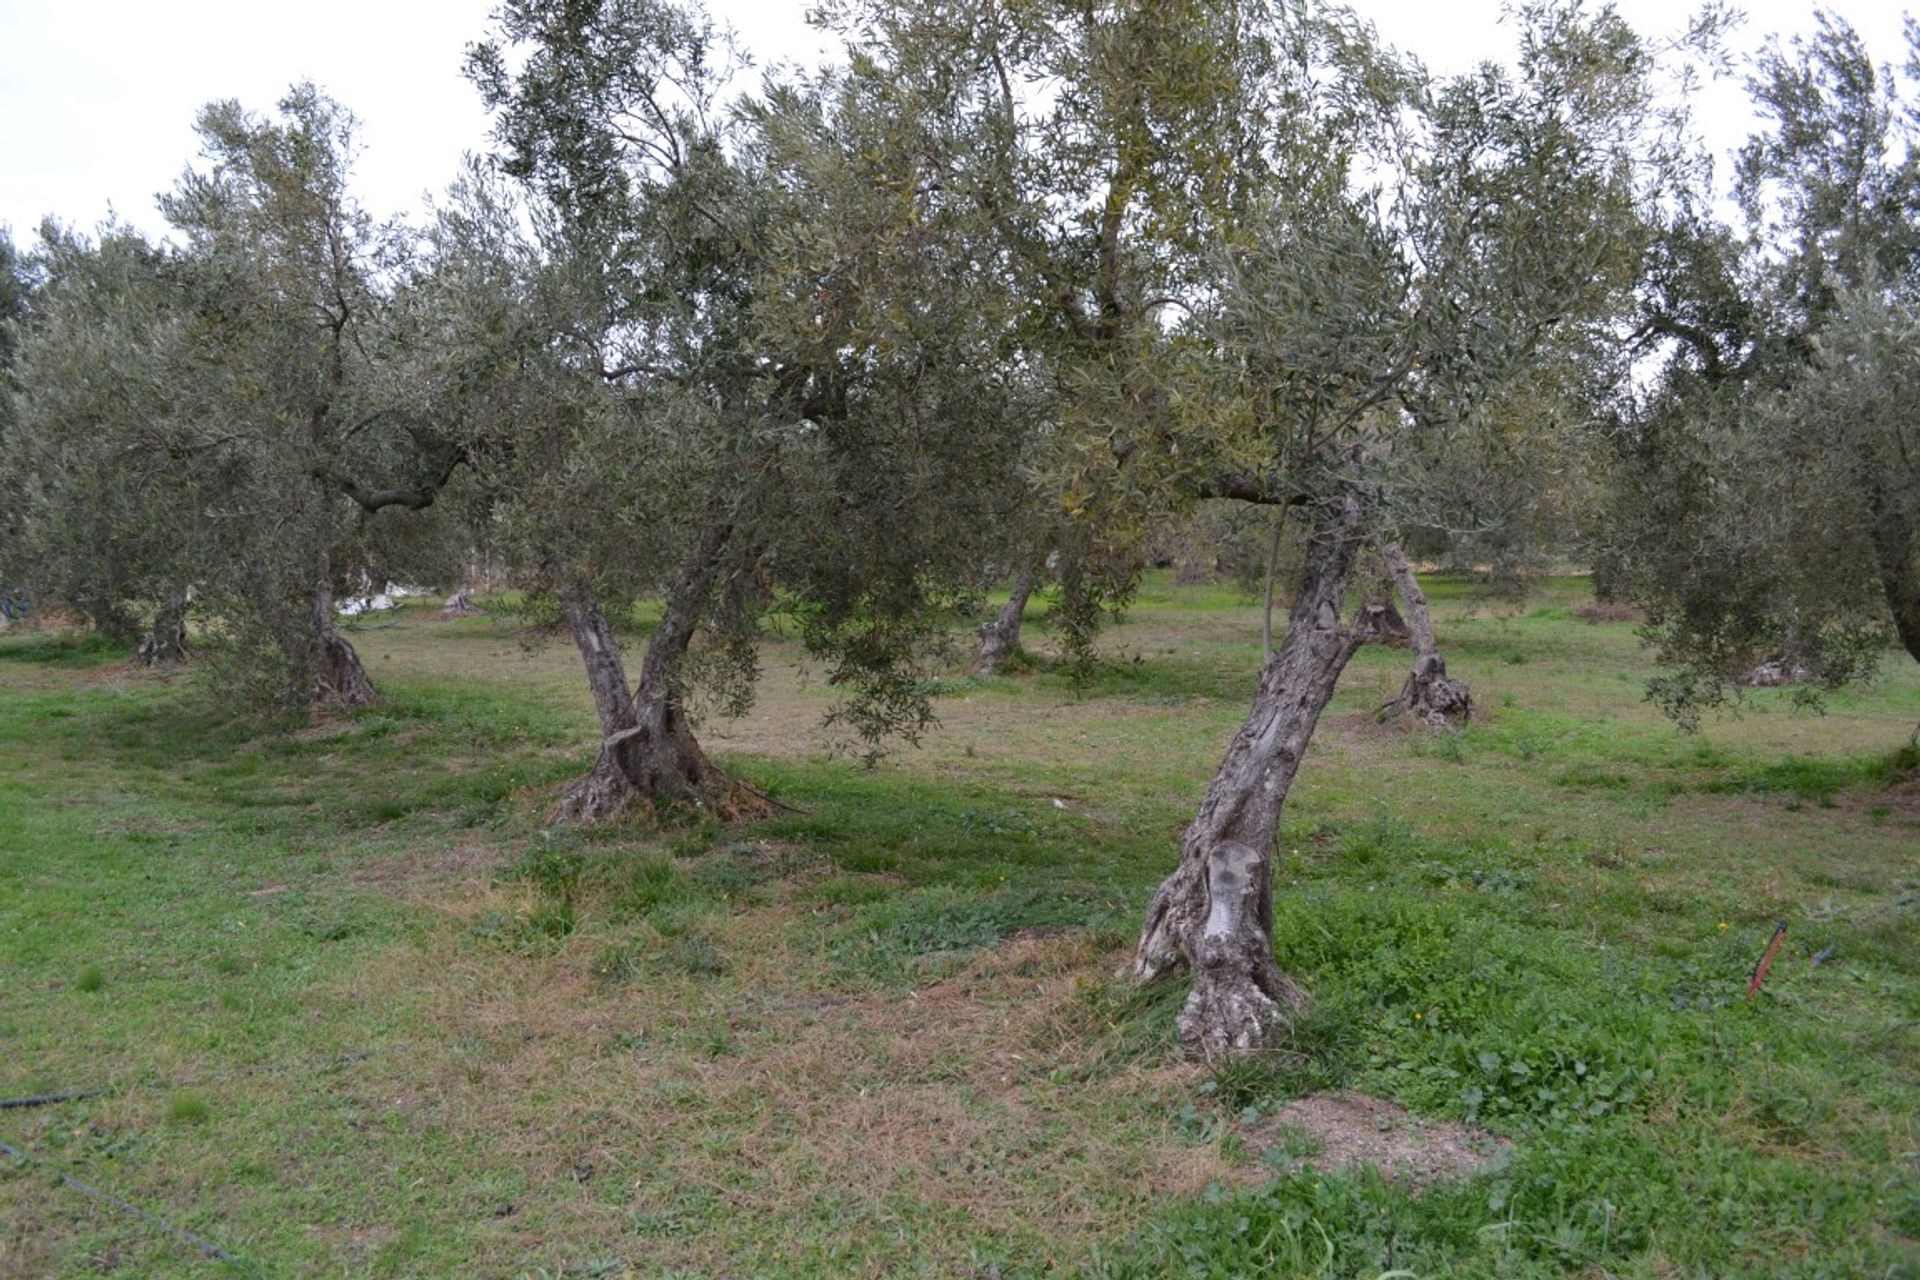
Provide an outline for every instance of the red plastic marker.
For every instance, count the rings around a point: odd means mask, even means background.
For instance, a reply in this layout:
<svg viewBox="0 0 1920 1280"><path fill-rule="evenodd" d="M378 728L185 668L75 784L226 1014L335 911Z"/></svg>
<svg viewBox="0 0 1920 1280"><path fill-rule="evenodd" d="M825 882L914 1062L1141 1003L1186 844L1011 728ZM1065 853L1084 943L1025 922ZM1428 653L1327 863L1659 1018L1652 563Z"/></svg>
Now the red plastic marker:
<svg viewBox="0 0 1920 1280"><path fill-rule="evenodd" d="M1785 920L1777 923L1772 939L1753 974L1746 995L1751 999L1759 990L1770 967L1784 939L1788 927Z"/></svg>

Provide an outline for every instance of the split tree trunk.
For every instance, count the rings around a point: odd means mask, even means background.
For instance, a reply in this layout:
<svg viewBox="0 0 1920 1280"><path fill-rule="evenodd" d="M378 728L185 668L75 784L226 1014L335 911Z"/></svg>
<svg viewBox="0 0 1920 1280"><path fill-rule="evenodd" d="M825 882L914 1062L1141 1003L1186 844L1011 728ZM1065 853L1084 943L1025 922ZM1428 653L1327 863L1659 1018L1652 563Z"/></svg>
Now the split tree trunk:
<svg viewBox="0 0 1920 1280"><path fill-rule="evenodd" d="M1376 625L1370 639L1385 646L1399 647L1410 645L1413 640L1413 631L1407 620L1392 603L1390 591L1382 591L1382 597L1373 604Z"/></svg>
<svg viewBox="0 0 1920 1280"><path fill-rule="evenodd" d="M1285 636L1262 672L1251 712L1232 741L1183 840L1180 867L1159 887L1148 909L1133 968L1143 981L1187 964L1196 970L1195 983L1179 1021L1182 1039L1207 1058L1256 1051L1279 1037L1308 997L1273 961L1270 852L1280 813L1314 730L1347 664L1368 633L1364 624L1344 625L1340 614L1365 532L1362 502L1351 492L1321 511L1312 530Z"/></svg>
<svg viewBox="0 0 1920 1280"><path fill-rule="evenodd" d="M994 675L1004 660L1019 650L1025 609L1039 576L1040 563L1029 563L1018 574L1008 601L994 619L981 626L977 657L970 670L972 674Z"/></svg>
<svg viewBox="0 0 1920 1280"><path fill-rule="evenodd" d="M601 743L593 770L568 786L549 818L554 823L593 822L622 817L640 797L623 764L623 747L634 739L637 723L620 649L598 601L582 593L567 592L560 595L562 613L582 658L601 726Z"/></svg>
<svg viewBox="0 0 1920 1280"><path fill-rule="evenodd" d="M1405 624L1410 632L1415 651L1414 662L1399 696L1384 709L1393 714L1409 716L1419 724L1438 729L1459 729L1472 717L1471 689L1465 682L1449 678L1433 626L1428 603L1405 553L1397 543L1381 541L1379 549L1390 570L1396 588L1406 607Z"/></svg>
<svg viewBox="0 0 1920 1280"><path fill-rule="evenodd" d="M562 594L562 612L581 653L601 723L602 741L594 769L567 788L549 818L552 823L589 823L623 818L637 805L681 804L708 806L724 803L732 813L759 812L766 802L712 764L693 735L680 696L682 664L704 610L717 583L731 527L719 526L705 531L667 597L667 608L647 647L637 689L630 693L619 646L598 602L580 593Z"/></svg>
<svg viewBox="0 0 1920 1280"><path fill-rule="evenodd" d="M354 647L335 627L330 576L323 560L321 572L308 600L309 642L312 646L312 698L315 703L338 710L353 710L370 705L375 701L376 691Z"/></svg>

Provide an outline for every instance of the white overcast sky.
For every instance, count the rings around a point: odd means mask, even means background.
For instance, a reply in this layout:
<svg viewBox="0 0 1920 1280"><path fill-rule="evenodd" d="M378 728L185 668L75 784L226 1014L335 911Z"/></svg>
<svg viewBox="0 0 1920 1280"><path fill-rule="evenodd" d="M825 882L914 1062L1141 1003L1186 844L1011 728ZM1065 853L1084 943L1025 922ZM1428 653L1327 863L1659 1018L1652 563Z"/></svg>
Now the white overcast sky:
<svg viewBox="0 0 1920 1280"><path fill-rule="evenodd" d="M199 104L234 97L253 109L268 110L290 83L311 78L356 114L363 125L358 191L374 213L411 212L453 177L464 152L482 148L487 121L460 70L463 46L484 32L495 0L331 0L318 6L235 0L0 0L0 220L24 243L44 215L89 228L113 210L123 219L157 234L164 228L152 201L196 154L191 122ZM1418 54L1435 71L1456 71L1511 50L1511 34L1499 24L1501 0L1358 0L1390 43ZM761 61L817 58L820 41L804 22L805 0L709 0L712 11L731 24ZM1898 7L1887 0L1836 0L1832 7L1865 33L1878 61L1901 64L1906 57ZM1737 84L1719 84L1702 91L1700 116L1711 140L1724 150L1744 137L1751 123ZM1766 33L1807 31L1813 22L1805 4L1753 0L1738 45L1752 48ZM1644 33L1670 33L1689 10L1688 0L1619 0L1618 9Z"/></svg>

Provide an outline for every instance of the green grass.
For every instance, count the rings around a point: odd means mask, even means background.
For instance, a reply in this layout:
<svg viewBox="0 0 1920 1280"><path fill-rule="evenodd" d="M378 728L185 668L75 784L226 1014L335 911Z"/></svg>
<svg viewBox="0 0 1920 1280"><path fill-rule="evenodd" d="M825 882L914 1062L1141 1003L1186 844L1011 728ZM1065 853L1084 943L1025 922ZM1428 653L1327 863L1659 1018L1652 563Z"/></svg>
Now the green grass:
<svg viewBox="0 0 1920 1280"><path fill-rule="evenodd" d="M1808 714L1776 690L1687 737L1641 701L1647 669L1627 624L1579 621L1575 579L1508 607L1442 579L1431 586L1452 671L1471 681L1486 716L1458 738L1407 737L1370 719L1401 678L1404 651L1364 650L1316 741L1284 823L1275 921L1279 957L1317 996L1286 1053L1213 1072L1182 1062L1172 1040L1179 984L1136 988L1119 977L1134 928L1252 687L1259 611L1234 592L1151 579L1089 683L1055 669L1040 609L1027 674L947 682L940 733L871 769L824 754L824 695L776 644L760 709L702 731L725 762L798 811L753 826L547 833L539 823L554 786L586 765L593 722L570 651L558 641L526 647L504 621L438 622L423 608L355 636L384 695L367 714L301 731L236 716L194 678L146 678L91 638L0 639L0 1097L103 1087L103 1095L0 1113L0 1137L31 1160L0 1163L0 1275L200 1276L222 1271L150 1224L59 1186L60 1170L212 1240L245 1261L229 1273L292 1276L1909 1276L1920 1272L1920 784L1902 744L1920 716L1920 673L1893 662L1881 683ZM1316 1172L1313 1134L1258 1135L1256 1119L1293 1095L1353 1088L1511 1140L1494 1168L1417 1194L1368 1171ZM1757 1000L1742 992L1776 919L1788 940Z"/></svg>

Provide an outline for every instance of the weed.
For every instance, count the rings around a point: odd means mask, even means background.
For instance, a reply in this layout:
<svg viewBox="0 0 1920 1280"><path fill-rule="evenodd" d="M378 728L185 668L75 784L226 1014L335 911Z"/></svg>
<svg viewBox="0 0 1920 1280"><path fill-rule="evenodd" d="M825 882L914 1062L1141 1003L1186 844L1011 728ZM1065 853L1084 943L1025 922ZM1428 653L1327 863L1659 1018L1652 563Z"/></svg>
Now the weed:
<svg viewBox="0 0 1920 1280"><path fill-rule="evenodd" d="M678 872L672 862L663 857L644 856L634 860L627 874L627 882L614 905L615 914L620 917L645 917L679 897Z"/></svg>
<svg viewBox="0 0 1920 1280"><path fill-rule="evenodd" d="M212 1117L212 1107L203 1097L192 1093L183 1093L175 1096L170 1102L167 1109L167 1118L175 1124L192 1125L204 1124Z"/></svg>

